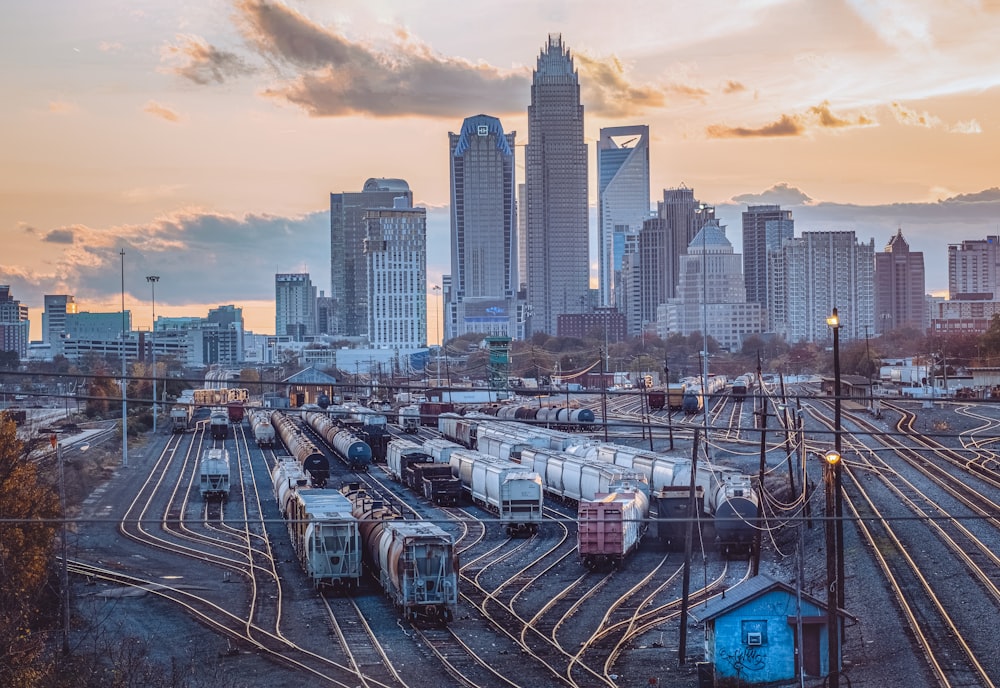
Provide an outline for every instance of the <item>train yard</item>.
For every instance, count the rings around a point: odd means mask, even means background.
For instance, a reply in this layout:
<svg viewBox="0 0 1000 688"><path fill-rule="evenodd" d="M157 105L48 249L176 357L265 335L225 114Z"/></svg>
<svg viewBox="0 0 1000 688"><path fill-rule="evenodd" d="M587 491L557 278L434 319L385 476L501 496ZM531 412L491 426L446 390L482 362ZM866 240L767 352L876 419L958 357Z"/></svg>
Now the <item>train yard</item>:
<svg viewBox="0 0 1000 688"><path fill-rule="evenodd" d="M193 619L204 633L197 649L221 663L270 677L247 685L292 685L301 679L317 685L414 686L644 685L655 677L664 685L697 686L694 664L705 639L690 619L686 666L677 666L683 556L658 535L626 543L616 566L584 565L578 533L582 509L621 481L618 492L649 490L654 506L660 483L688 484L692 468L681 459L696 435L707 430L711 455L736 468L711 470L696 478L705 496L705 526L697 530L691 608L750 576L745 534L727 535L725 527L757 518L752 485L761 433L754 429L753 403L719 395L703 399L706 415L652 408L636 395L623 395L609 404L617 424L609 443L593 430L571 464L604 461L595 492L555 485L545 474L558 452L508 428L507 456L481 460L471 446L456 447L467 430L386 425L383 451L389 464L365 455L348 439L316 418L261 416L251 409L246 422L229 417L225 436L205 412L189 420L189 431L157 436L139 466L130 467L91 509L92 522L81 525L71 569L107 597L115 590L141 590L168 608L177 625ZM992 636L976 632L1000 612L997 505L1000 494L994 455L980 437L996 433L1000 409L970 410L961 451L921 438L912 410L887 404L885 416L898 419L898 428L846 413L844 441L848 563L846 611L860 618L866 637L844 645L852 685L874 685L879 668L916 685L993 685L1000 665L989 647ZM376 528L385 545L363 545L366 573L348 586L317 585L290 530L305 515L282 508L274 485L282 457L302 453L303 475L285 482L312 485L301 493L331 491L370 506L353 510L362 524L374 501L380 510ZM434 587L455 583L454 600L409 606L417 588L387 582L391 567L376 562L394 539L383 534L394 521L413 536L433 534L456 573ZM774 405L766 441L769 484L781 483L794 468L797 485L822 485L816 460L796 467L788 456L784 409ZM783 537L772 524L804 522L802 503L777 505L765 499L765 570L794 572L794 537ZM829 403L819 397L799 407L801 456L813 457L829 446ZM199 492L200 464L209 451L229 457L230 483L225 500ZM455 504L434 502L433 464L451 465L466 494ZM896 632L893 662L871 654L886 638L872 641L874 617ZM392 446L403 440L427 451L407 463ZM519 512L498 491L518 474ZM483 436L511 421L494 416L482 418ZM538 484L537 510L526 507L524 487ZM807 562L804 586L812 588L822 581ZM865 595L878 596L882 605L866 616ZM822 518L819 497L810 499L817 520ZM560 464L575 454L563 447ZM668 441L684 449L667 452ZM712 524L721 507L727 516Z"/></svg>

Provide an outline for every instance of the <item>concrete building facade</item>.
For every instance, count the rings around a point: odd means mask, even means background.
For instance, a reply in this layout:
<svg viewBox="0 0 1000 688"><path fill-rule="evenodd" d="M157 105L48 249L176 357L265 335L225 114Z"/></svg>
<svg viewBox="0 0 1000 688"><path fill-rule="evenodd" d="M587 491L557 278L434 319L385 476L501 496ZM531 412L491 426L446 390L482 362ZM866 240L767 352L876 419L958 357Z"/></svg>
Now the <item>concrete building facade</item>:
<svg viewBox="0 0 1000 688"><path fill-rule="evenodd" d="M316 289L312 284L309 273L277 273L275 277L275 333L281 335L289 335L296 341L304 341L308 338L316 335Z"/></svg>
<svg viewBox="0 0 1000 688"><path fill-rule="evenodd" d="M883 252L875 253L875 333L880 335L895 329L908 328L924 333L928 325L926 302L924 261L922 252L911 252L900 228L887 244Z"/></svg>

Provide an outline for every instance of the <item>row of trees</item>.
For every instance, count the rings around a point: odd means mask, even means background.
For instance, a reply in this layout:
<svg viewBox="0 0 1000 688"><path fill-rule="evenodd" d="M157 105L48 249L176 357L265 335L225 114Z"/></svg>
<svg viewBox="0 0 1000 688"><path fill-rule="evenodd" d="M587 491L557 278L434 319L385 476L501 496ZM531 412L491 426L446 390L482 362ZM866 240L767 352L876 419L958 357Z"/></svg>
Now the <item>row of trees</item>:
<svg viewBox="0 0 1000 688"><path fill-rule="evenodd" d="M596 332L595 336L584 338L559 338L537 333L528 341L512 341L510 375L516 377L542 379L556 373L571 375L586 369L598 370L602 353L606 356L606 370L639 374L669 370L670 381L700 373L705 342L701 334L671 335L666 340L649 335L609 344L606 353L603 332ZM911 329L898 329L878 337L842 342L840 352L842 373L874 377L885 359L924 358L929 364L954 370L962 367L1000 365L1000 316L995 316L986 334L927 334ZM754 335L747 338L739 352L725 352L712 337L707 340L710 371L733 376L757 370L759 364L764 373L801 374L832 374L832 353L829 344L808 342L789 343L778 337ZM488 352L475 348L482 339L482 335L466 335L448 342L442 350L449 358L461 355L465 363L452 365L451 374L481 379L486 375Z"/></svg>

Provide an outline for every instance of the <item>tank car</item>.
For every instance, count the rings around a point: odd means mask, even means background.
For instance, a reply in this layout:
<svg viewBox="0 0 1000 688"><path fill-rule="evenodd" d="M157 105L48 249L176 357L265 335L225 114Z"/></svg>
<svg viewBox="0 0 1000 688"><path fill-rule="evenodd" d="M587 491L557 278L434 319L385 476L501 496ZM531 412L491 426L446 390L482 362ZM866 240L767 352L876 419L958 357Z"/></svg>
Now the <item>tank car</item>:
<svg viewBox="0 0 1000 688"><path fill-rule="evenodd" d="M276 410L271 413L271 421L278 435L289 452L299 462L303 469L310 477L312 487L324 487L330 475L329 459L316 446L309 437L305 435L290 416L280 411Z"/></svg>
<svg viewBox="0 0 1000 688"><path fill-rule="evenodd" d="M423 620L447 623L453 619L458 601L459 563L452 536L434 524L417 521L404 521L401 514L388 503L352 484L341 488L353 506L352 511L358 522L365 559L370 571L398 610L412 623Z"/></svg>
<svg viewBox="0 0 1000 688"><path fill-rule="evenodd" d="M228 435L228 425L229 423L226 409L221 407L213 407L210 413L210 430L211 436L215 439L226 439Z"/></svg>
<svg viewBox="0 0 1000 688"><path fill-rule="evenodd" d="M201 496L206 500L216 498L224 500L228 498L230 490L230 468L228 452L223 449L209 449L204 451L199 462L199 487Z"/></svg>
<svg viewBox="0 0 1000 688"><path fill-rule="evenodd" d="M690 415L698 414L703 411L704 398L700 387L687 389L684 393L682 403L682 410L685 414Z"/></svg>
<svg viewBox="0 0 1000 688"><path fill-rule="evenodd" d="M499 459L474 451L454 451L449 458L453 475L461 480L464 490L469 493L473 502L498 515L501 524L508 535L529 535L537 533L542 518L543 486L541 477L535 472L515 463Z"/></svg>
<svg viewBox="0 0 1000 688"><path fill-rule="evenodd" d="M331 444L336 455L347 465L350 470L359 471L367 470L373 459L373 453L371 447L347 428L340 428L334 434Z"/></svg>
<svg viewBox="0 0 1000 688"><path fill-rule="evenodd" d="M270 414L262 410L254 411L250 416L250 422L256 444L260 447L273 447L275 439L275 431L270 419Z"/></svg>
<svg viewBox="0 0 1000 688"><path fill-rule="evenodd" d="M582 563L589 571L610 568L619 569L625 558L639 546L645 530L646 509L648 505L642 493L598 493L591 499L580 500L578 507L578 552Z"/></svg>

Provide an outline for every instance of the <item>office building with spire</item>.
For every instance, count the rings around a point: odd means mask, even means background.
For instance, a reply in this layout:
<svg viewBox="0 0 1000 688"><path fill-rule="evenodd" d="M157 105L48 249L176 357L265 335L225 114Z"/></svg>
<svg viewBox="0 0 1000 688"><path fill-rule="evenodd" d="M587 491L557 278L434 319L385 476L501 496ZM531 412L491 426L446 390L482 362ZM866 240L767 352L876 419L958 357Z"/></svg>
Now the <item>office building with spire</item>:
<svg viewBox="0 0 1000 688"><path fill-rule="evenodd" d="M532 332L556 333L559 314L584 312L589 302L589 235L587 146L584 137L584 109L581 103L579 79L572 57L560 34L550 34L538 58L532 79L530 104L528 108L528 140L525 156L525 275L527 304L530 309L530 328Z"/></svg>

